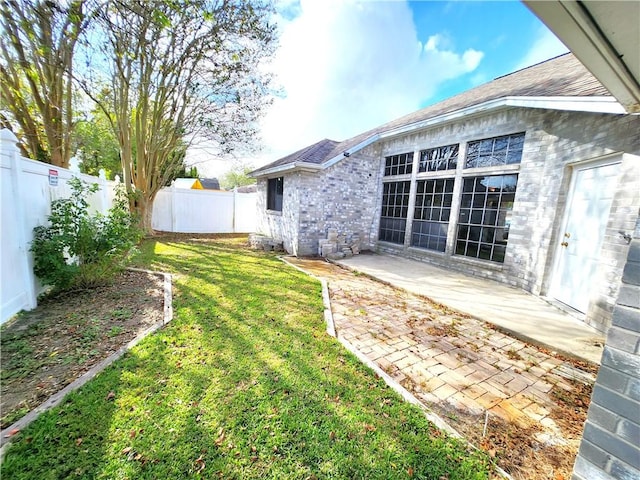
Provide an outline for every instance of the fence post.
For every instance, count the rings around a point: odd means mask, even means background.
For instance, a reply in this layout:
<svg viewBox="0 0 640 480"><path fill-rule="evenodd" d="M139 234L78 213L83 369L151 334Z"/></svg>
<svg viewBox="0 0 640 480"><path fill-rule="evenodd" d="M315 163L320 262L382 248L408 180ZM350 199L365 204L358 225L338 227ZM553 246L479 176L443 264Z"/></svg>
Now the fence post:
<svg viewBox="0 0 640 480"><path fill-rule="evenodd" d="M177 222L175 213L177 208L175 207L176 201L176 196L177 192L175 179L171 185L170 191L171 195L171 203L170 201L171 209L171 231L176 233L176 222Z"/></svg>
<svg viewBox="0 0 640 480"><path fill-rule="evenodd" d="M23 269L24 287L26 299L26 308L31 309L37 307L37 300L35 284L35 277L33 273L33 261L29 249L28 240L30 237L31 232L27 232L27 224L25 221L24 197L22 194L22 178L21 156L17 144L18 140L14 134L9 130L5 128L0 131L0 149L8 153L11 160L11 180L13 193L15 202L14 206L17 222L17 233L18 247L20 252L21 262L21 268Z"/></svg>
<svg viewBox="0 0 640 480"><path fill-rule="evenodd" d="M236 206L237 198L237 185L233 190L233 200L232 221L232 233L236 233L236 220L237 204Z"/></svg>
<svg viewBox="0 0 640 480"><path fill-rule="evenodd" d="M109 195L108 191L109 185L106 177L106 173L104 169L99 169L99 180L101 200L101 213L106 216L111 206L109 200Z"/></svg>

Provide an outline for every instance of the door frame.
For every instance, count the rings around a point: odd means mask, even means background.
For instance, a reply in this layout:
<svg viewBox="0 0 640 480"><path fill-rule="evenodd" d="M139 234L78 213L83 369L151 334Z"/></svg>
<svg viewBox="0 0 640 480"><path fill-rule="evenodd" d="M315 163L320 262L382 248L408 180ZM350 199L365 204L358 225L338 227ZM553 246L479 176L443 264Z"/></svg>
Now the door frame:
<svg viewBox="0 0 640 480"><path fill-rule="evenodd" d="M582 312L569 305L563 303L554 296L555 290L556 277L559 273L560 261L562 254L562 247L560 243L562 238L562 232L566 230L569 220L570 207L572 203L576 185L576 179L578 171L618 164L621 164L623 160L623 152L617 152L590 159L577 161L569 163L566 166L571 177L568 188L567 196L563 206L563 211L561 220L553 238L555 245L553 248L553 261L548 284L547 297L555 302L558 302L570 309L582 319L586 318L587 312Z"/></svg>

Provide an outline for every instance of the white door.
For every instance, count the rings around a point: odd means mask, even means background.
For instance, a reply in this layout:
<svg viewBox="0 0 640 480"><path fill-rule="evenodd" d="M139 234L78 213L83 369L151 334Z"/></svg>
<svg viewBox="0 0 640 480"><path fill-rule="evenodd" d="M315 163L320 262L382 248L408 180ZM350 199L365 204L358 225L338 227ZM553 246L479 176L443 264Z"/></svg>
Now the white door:
<svg viewBox="0 0 640 480"><path fill-rule="evenodd" d="M575 167L572 185L569 193L565 225L560 237L550 295L563 303L585 314L589 303L591 289L600 257L600 253L617 181L619 164Z"/></svg>

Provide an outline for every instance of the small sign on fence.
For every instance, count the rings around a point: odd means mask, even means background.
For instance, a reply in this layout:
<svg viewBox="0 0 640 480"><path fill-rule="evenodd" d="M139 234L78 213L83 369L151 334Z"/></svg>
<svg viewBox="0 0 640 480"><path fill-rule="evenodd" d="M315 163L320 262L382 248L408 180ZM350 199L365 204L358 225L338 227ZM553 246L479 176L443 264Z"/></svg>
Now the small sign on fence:
<svg viewBox="0 0 640 480"><path fill-rule="evenodd" d="M58 171L54 169L49 169L48 180L49 178L49 185L52 186L57 187L58 185Z"/></svg>

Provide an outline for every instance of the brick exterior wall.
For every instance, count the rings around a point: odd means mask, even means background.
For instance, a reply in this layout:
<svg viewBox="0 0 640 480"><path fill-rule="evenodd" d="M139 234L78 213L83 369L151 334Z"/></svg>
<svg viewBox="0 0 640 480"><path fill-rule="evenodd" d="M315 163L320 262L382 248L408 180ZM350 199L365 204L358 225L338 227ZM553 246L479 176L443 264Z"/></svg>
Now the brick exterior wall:
<svg viewBox="0 0 640 480"><path fill-rule="evenodd" d="M574 467L573 480L611 479L630 480L640 478L640 216L638 218L635 234L629 250L622 280L622 284L613 315L612 326L609 330L596 383L594 388L580 448Z"/></svg>
<svg viewBox="0 0 640 480"><path fill-rule="evenodd" d="M361 234L362 249L373 249L377 238L377 219L379 215L379 204L381 193L379 152L372 146L350 156L323 171L311 173L303 172L296 172L284 175L283 213L266 211L266 199L267 179L258 180L258 233L270 236L283 242L286 251L299 256L311 256L318 255L318 241L327 238L328 230L336 228L339 234L349 236L355 234Z"/></svg>
<svg viewBox="0 0 640 480"><path fill-rule="evenodd" d="M296 255L318 255L318 240L327 238L328 229L334 228L344 235L361 233L363 241L362 249L374 248L381 252L393 253L502 282L539 295L546 295L550 287L554 266L555 250L563 234L561 230L572 171L570 165L612 155L620 160L620 174L603 243L599 270L585 321L601 331L609 327L626 255L629 247L619 232L633 231L640 201L640 117L634 116L563 112L538 109L509 109L466 119L377 142L324 170L312 173L297 172L284 175L284 201L282 214L266 211L266 180L259 180L258 232L282 240L287 251ZM518 173L518 182L504 264L453 255L460 182L456 182L446 251L442 253L411 247L409 234L403 246L378 241L385 156L456 143L461 144L457 177L462 177L466 142L526 131L521 165L476 169L475 175ZM392 177L396 180L416 180L416 168L413 175ZM410 210L408 232L412 215Z"/></svg>
<svg viewBox="0 0 640 480"><path fill-rule="evenodd" d="M457 175L461 174L466 142L491 137L526 131L522 161L518 167L477 169L478 174L518 173L518 182L506 254L502 264L453 255L454 242L449 241L445 254L411 247L408 240L403 246L379 242L377 251L396 254L502 282L538 295L546 295L550 287L553 271L556 245L561 241L563 220L572 173L571 165L609 155L620 160L620 174L603 243L598 275L594 280L594 289L585 321L602 332L609 327L628 246L619 231L632 232L640 201L640 134L640 118L631 116L519 109L514 109L443 126L382 142L381 163L385 156L460 142L461 149ZM455 191L449 233L450 239L454 237L457 206Z"/></svg>

